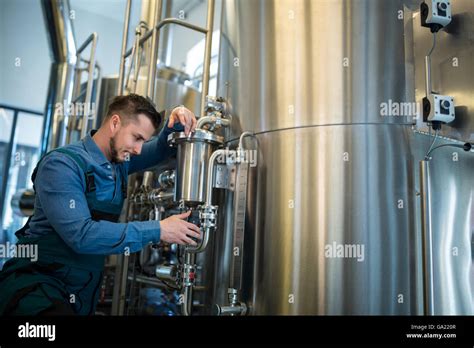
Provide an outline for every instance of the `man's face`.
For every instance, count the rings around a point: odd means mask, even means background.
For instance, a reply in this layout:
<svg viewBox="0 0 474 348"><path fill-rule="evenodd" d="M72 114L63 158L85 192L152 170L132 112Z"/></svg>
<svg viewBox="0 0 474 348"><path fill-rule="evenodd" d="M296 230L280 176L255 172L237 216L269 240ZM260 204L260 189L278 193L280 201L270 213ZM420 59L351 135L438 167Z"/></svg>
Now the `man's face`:
<svg viewBox="0 0 474 348"><path fill-rule="evenodd" d="M126 124L122 121L118 124L113 136L110 139L110 148L112 160L114 162L123 162L129 160L131 156L140 154L142 149L143 144L151 138L155 130L154 126L149 118L143 114L139 114L137 120L129 120Z"/></svg>

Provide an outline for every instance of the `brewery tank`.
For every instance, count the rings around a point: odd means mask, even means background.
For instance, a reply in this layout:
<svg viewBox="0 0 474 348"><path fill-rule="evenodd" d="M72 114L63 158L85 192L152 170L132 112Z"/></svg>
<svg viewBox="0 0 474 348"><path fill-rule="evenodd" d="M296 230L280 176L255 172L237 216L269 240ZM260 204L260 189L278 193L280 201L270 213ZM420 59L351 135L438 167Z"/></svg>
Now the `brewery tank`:
<svg viewBox="0 0 474 348"><path fill-rule="evenodd" d="M231 137L226 146L232 147L242 130L256 133L256 140L246 139L246 148L258 149L257 166L250 169L246 214L242 290L242 299L249 307L249 313L259 315L417 314L419 296L415 263L415 196L413 172L414 161L409 145L413 115L388 115L381 112L383 106L409 102L405 72L404 23L397 15L403 8L403 1L339 0L254 0L223 0L218 83L218 95L227 98L232 119ZM226 303L230 278L229 259L232 254L232 192L220 208L221 216L214 246L216 257L213 302L221 304Z"/></svg>

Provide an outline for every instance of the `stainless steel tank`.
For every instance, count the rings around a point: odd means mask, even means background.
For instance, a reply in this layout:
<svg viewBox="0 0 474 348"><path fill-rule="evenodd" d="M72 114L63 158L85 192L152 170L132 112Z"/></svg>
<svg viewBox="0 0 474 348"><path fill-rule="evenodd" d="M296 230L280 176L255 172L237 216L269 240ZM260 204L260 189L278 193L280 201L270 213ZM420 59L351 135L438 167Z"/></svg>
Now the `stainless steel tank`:
<svg viewBox="0 0 474 348"><path fill-rule="evenodd" d="M233 140L243 131L255 131L258 142L258 165L250 171L245 238L242 298L250 306L250 314L264 315L305 314L416 314L419 308L416 271L414 163L409 144L412 116L382 115L380 106L392 102L407 102L405 74L404 23L396 15L403 6L402 1L338 0L255 0L224 0L223 5L218 90L218 95L227 98L231 106ZM218 261L215 265L214 301L226 304L229 279L229 259L232 254L231 241L232 212L228 203L232 196L228 195L215 246Z"/></svg>
<svg viewBox="0 0 474 348"><path fill-rule="evenodd" d="M208 167L210 158L214 150L223 143L223 138L215 135L211 132L206 130L197 129L192 135L186 136L184 132L170 134L168 141L171 145L177 147L177 160L175 184L175 191L174 202L183 202L188 205L199 204L205 202L207 189Z"/></svg>
<svg viewBox="0 0 474 348"><path fill-rule="evenodd" d="M166 109L168 110L176 106L183 105L197 114L199 112L201 93L193 86L186 83L191 79L188 75L178 70L160 65L158 65L157 72L155 94L153 101L159 111ZM98 105L98 124L100 124L107 110L107 107L112 98L117 94L118 76L107 76L102 79L100 99ZM143 66L138 81L135 93L143 95L146 88L146 75L149 67Z"/></svg>

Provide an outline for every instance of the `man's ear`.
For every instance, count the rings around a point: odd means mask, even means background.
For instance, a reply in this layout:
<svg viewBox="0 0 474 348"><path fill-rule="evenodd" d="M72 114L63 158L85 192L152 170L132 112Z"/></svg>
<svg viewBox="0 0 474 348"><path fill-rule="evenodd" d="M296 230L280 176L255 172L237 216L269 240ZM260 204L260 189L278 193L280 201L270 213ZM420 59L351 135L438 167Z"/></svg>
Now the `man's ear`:
<svg viewBox="0 0 474 348"><path fill-rule="evenodd" d="M121 125L121 119L119 115L117 114L115 114L110 117L109 122L110 131L114 134L118 131Z"/></svg>

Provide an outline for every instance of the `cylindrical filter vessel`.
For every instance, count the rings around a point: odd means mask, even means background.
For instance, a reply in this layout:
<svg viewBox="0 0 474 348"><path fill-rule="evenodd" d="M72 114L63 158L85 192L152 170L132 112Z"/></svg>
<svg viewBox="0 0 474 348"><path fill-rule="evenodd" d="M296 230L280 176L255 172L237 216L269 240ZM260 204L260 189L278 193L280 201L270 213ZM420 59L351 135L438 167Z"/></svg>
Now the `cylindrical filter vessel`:
<svg viewBox="0 0 474 348"><path fill-rule="evenodd" d="M211 155L218 145L222 144L223 138L205 130L198 129L191 136L186 136L184 132L171 134L168 139L169 144L177 147L177 166L175 184L175 201L182 202L188 205L192 205L204 203L207 186L208 166Z"/></svg>

